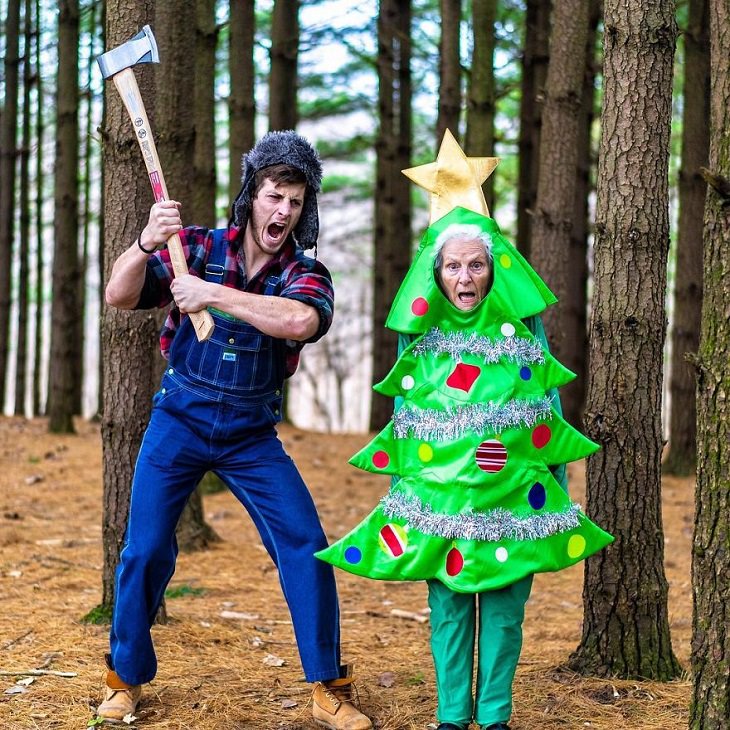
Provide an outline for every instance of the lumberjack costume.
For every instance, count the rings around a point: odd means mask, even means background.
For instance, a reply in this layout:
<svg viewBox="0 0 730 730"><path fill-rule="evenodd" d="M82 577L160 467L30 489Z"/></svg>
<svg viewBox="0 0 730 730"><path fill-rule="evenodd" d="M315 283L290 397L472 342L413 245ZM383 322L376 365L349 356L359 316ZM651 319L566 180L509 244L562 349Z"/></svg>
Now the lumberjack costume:
<svg viewBox="0 0 730 730"><path fill-rule="evenodd" d="M280 581L289 609L306 680L315 683L314 718L327 727L366 730L373 725L349 703L349 668L340 664L339 613L333 569L313 557L327 543L310 493L276 435L275 424L280 421L284 380L295 371L303 343L275 338L221 311L211 310L215 326L211 339L199 343L189 318L174 308L161 332L161 348L168 362L135 467L127 532L117 573L116 598L111 632L107 697L98 714L113 718L139 701L139 686L155 677L157 665L150 629L178 556L174 530L187 499L207 470L216 473L248 511L279 572ZM321 263L303 253L317 244L318 228L317 199L322 171L317 154L305 139L289 131L268 133L244 159L243 187L233 206L233 224L226 229L187 228L180 233L190 272L209 282L260 295L293 299L313 307L319 315L319 328L307 342L316 341L328 331L334 310L331 275ZM298 222L280 249L248 281L243 257L242 235L256 210L255 173L282 163L296 169L306 178L306 190ZM173 274L168 252L162 249L148 259L138 309L170 304Z"/></svg>
<svg viewBox="0 0 730 730"><path fill-rule="evenodd" d="M350 461L353 465L372 472L394 475L392 487L363 523L317 556L350 572L378 579L428 581L434 659L439 700L438 717L445 728L465 728L473 719L484 728L506 728L511 712L511 687L521 647L524 608L535 572L560 570L606 546L613 539L589 520L567 496L564 463L588 456L599 447L563 421L555 389L576 377L549 354L538 314L556 298L488 216L483 196L477 210L450 205L436 218L427 230L415 258L395 298L386 325L402 335L398 360L386 378L374 389L397 400L392 422ZM489 235L493 282L483 299L470 310L459 309L444 295L433 269L439 236L465 226ZM482 181L448 133L436 169L429 169L429 188L442 204L459 196L438 186L462 181L471 202ZM471 691L475 633L480 641L476 703Z"/></svg>

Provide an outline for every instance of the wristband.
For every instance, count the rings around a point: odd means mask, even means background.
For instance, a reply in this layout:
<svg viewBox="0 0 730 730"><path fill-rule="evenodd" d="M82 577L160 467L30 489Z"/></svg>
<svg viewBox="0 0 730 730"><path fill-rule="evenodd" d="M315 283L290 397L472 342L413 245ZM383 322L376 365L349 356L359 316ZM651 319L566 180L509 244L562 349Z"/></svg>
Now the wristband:
<svg viewBox="0 0 730 730"><path fill-rule="evenodd" d="M139 249L144 253L148 255L150 255L156 252L157 248L155 247L151 250L149 250L144 247L141 242L141 231L136 242Z"/></svg>

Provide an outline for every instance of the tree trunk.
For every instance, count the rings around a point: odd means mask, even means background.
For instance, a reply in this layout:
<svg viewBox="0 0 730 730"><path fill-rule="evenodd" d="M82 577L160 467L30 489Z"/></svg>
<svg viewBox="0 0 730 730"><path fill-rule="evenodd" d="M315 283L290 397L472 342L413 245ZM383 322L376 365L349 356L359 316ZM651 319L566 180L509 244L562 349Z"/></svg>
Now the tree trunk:
<svg viewBox="0 0 730 730"><path fill-rule="evenodd" d="M24 27L22 135L20 165L20 229L18 291L18 324L16 345L15 400L15 415L21 416L25 415L25 401L27 381L27 350L29 327L29 302L30 258L29 254L30 244L30 221L31 217L29 189L30 185L29 174L30 150L31 146L30 131L32 72L31 65L32 13L30 0L24 0Z"/></svg>
<svg viewBox="0 0 730 730"><path fill-rule="evenodd" d="M411 150L411 84L410 67L411 45L411 3L394 0L382 0L379 7L378 24L379 128L376 143L376 163L373 300L373 382L378 383L388 373L397 351L397 334L383 327L393 300L409 266L411 247L411 217L410 186L408 180L400 171L410 166ZM370 429L381 429L392 415L392 400L373 392L371 404Z"/></svg>
<svg viewBox="0 0 730 730"><path fill-rule="evenodd" d="M563 414L570 423L577 427L582 427L588 365L588 345L587 326L589 269L588 262L588 241L590 233L590 221L589 200L594 187L594 161L596 157L594 150L592 133L595 116L595 82L597 70L600 66L596 54L596 33L602 14L602 0L589 0L589 21L581 109L579 118L577 148L578 156L573 223L570 251L565 262L568 272L568 280L577 283L564 294L564 306L571 339L568 349L575 354L575 360L566 364L578 377L561 389Z"/></svg>
<svg viewBox="0 0 730 730"><path fill-rule="evenodd" d="M215 188L215 168L212 179L198 180L196 175L190 175L190 162L198 159L198 147L213 146L210 140L197 140L195 121L199 112L199 105L207 107L203 113L210 115L213 111L210 96L213 91L213 81L209 79L210 88L204 90L198 80L200 69L196 63L196 54L190 53L185 30L202 24L203 15L208 22L207 13L199 13L196 22L196 4L179 0L175 2L158 3L156 7L157 24L165 30L159 40L161 57L166 60L159 70L157 78L156 123L160 138L159 153L171 197L182 202L185 224L206 225L195 217L201 212L197 207L195 188L203 186ZM180 549L187 551L206 546L208 542L218 539L213 530L204 521L201 495L197 489L191 496L180 518L177 535ZM200 134L214 134L207 118ZM158 375L162 372L164 361L158 357ZM213 211L209 225L215 225L215 216ZM202 545L198 538L201 534L206 537ZM186 536L190 536L194 542L185 542ZM214 67L206 73L214 72Z"/></svg>
<svg viewBox="0 0 730 730"><path fill-rule="evenodd" d="M35 0L35 16L36 26L39 30L35 40L35 78L37 86L36 113L36 135L37 145L35 165L36 181L36 197L35 216L36 238L35 275L35 295L36 305L34 323L34 342L32 400L32 412L35 417L43 413L41 386L42 379L43 328L44 290L44 247L45 243L43 213L43 195L45 174L43 164L43 152L45 127L44 116L44 85L41 76L41 50L40 30L42 13L41 8L41 0Z"/></svg>
<svg viewBox="0 0 730 730"><path fill-rule="evenodd" d="M19 39L20 17L20 0L8 0L5 33L4 85L5 93L3 112L0 118L0 255L4 263L0 268L0 413L4 412L5 404L5 387L9 350L9 338L11 279L11 267L9 263L13 257L16 163L18 96Z"/></svg>
<svg viewBox="0 0 730 730"><path fill-rule="evenodd" d="M660 463L662 446L661 411L662 358L665 333L664 297L669 236L668 173L673 59L676 35L673 2L628 4L620 0L605 1L604 84L595 248L595 280L590 335L590 374L586 420L588 435L603 448L587 460L587 515L617 538L613 545L585 562L583 639L570 659L571 669L586 674L665 680L678 676L681 668L672 651L667 610L667 583L663 567L664 539L661 511Z"/></svg>
<svg viewBox="0 0 730 730"><path fill-rule="evenodd" d="M297 102L298 88L298 53L300 29L299 24L299 0L275 0L272 17L269 88L269 130L295 129L298 122L298 106Z"/></svg>
<svg viewBox="0 0 730 730"><path fill-rule="evenodd" d="M540 139L542 106L549 59L549 47L551 0L527 0L526 10L524 50L522 60L522 71L520 115L517 229L517 247L522 254L530 259L531 247L532 215L536 199L539 169Z"/></svg>
<svg viewBox="0 0 730 730"><path fill-rule="evenodd" d="M78 299L80 269L78 249L79 210L78 189L78 142L79 96L78 73L79 9L77 0L60 0L59 5L59 38L58 47L59 63L56 108L57 112L55 167L54 219L53 300L51 323L51 338L48 411L49 415L49 431L56 433L74 433L73 416L75 412L74 383L79 374L77 354L78 318L82 317Z"/></svg>
<svg viewBox="0 0 730 730"><path fill-rule="evenodd" d="M242 172L241 165L242 155L253 147L255 140L255 117L256 113L255 92L255 76L253 58L255 27L255 0L231 0L230 5L229 40L229 65L230 83L229 106L229 197L232 202L240 189Z"/></svg>
<svg viewBox="0 0 730 730"><path fill-rule="evenodd" d="M438 115L436 129L436 145L440 144L446 129L449 129L457 140L460 136L459 129L459 121L461 106L461 75L460 42L461 0L440 0L441 30L439 45L439 68L440 72L438 100Z"/></svg>
<svg viewBox="0 0 730 730"><path fill-rule="evenodd" d="M585 322L569 309L569 292L586 288L586 279L572 280L568 277L572 271L565 263L570 260L575 211L579 140L581 133L583 90L589 17L588 0L554 0L553 31L550 42L550 57L542 119L538 189L531 235L531 262L558 298L558 304L547 309L542 317L554 357L573 370L584 361ZM570 392L560 394L564 412L570 424L578 427L580 406L572 401Z"/></svg>
<svg viewBox="0 0 730 730"><path fill-rule="evenodd" d="M189 215L196 225L215 227L217 221L216 206L217 181L216 174L215 113L215 84L217 33L215 11L215 0L196 0L195 86L194 97L194 152L192 193Z"/></svg>
<svg viewBox="0 0 730 730"><path fill-rule="evenodd" d="M124 311L104 306L102 322L102 348L104 376L102 434L104 481L103 540L104 559L102 609L110 611L114 601L114 577L126 529L133 472L143 433L149 417L152 396L158 384L158 328L153 314L141 311ZM113 262L127 248L147 222L151 197L149 183L130 120L113 85L107 82L103 156L106 172L104 180L105 228L104 282L108 280ZM129 38L129 28L138 28L146 23L154 10L151 0L130 5L119 0L108 0L106 29L107 49L115 48ZM135 73L148 116L154 120L155 93L152 67L139 64Z"/></svg>
<svg viewBox="0 0 730 730"><path fill-rule="evenodd" d="M692 563L693 607L693 630L691 662L693 681L689 726L691 730L727 730L730 716L730 552L730 376L730 321L727 308L730 300L730 221L727 214L730 197L730 150L727 143L730 138L730 10L726 2L710 0L709 5L712 66L711 77L710 127L712 131L709 152L710 185L707 197L704 233L704 293L702 310L697 393L697 422L698 466Z"/></svg>
<svg viewBox="0 0 730 730"><path fill-rule="evenodd" d="M709 41L709 20L707 0L689 0L689 25L683 37L685 50L681 164L679 175L679 210L672 338L672 354L670 370L670 417L669 450L664 466L666 472L677 475L687 475L694 472L696 461L696 423L695 368L687 359L695 357L698 349L701 318L702 286L702 234L706 187L700 171L707 163L709 143L710 54Z"/></svg>
<svg viewBox="0 0 730 730"><path fill-rule="evenodd" d="M494 157L495 136L494 132L496 103L494 69L495 33L494 28L496 20L497 6L496 0L472 0L473 49L467 96L466 115L467 125L464 151L468 157ZM489 210L494 214L494 176L490 175L482 186Z"/></svg>

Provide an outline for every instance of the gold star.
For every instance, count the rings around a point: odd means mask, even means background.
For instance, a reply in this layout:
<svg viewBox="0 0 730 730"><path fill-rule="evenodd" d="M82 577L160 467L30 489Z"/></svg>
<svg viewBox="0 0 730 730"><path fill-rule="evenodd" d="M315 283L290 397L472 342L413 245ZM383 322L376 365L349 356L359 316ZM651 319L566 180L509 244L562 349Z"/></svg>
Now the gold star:
<svg viewBox="0 0 730 730"><path fill-rule="evenodd" d="M499 158L489 157L467 157L450 131L446 129L436 161L401 171L411 180L431 193L430 198L430 218L429 225L445 215L455 207L460 206L489 217L489 212L481 186L494 170L499 162Z"/></svg>

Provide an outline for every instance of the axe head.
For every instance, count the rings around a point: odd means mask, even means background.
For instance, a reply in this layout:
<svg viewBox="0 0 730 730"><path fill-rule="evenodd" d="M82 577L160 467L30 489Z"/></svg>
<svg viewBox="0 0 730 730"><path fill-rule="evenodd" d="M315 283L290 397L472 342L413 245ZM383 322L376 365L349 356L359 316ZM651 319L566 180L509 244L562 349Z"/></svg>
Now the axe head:
<svg viewBox="0 0 730 730"><path fill-rule="evenodd" d="M97 61L104 79L108 79L126 68L134 66L140 63L159 63L159 57L157 45L152 31L149 25L145 25L139 33L121 45L99 56Z"/></svg>

